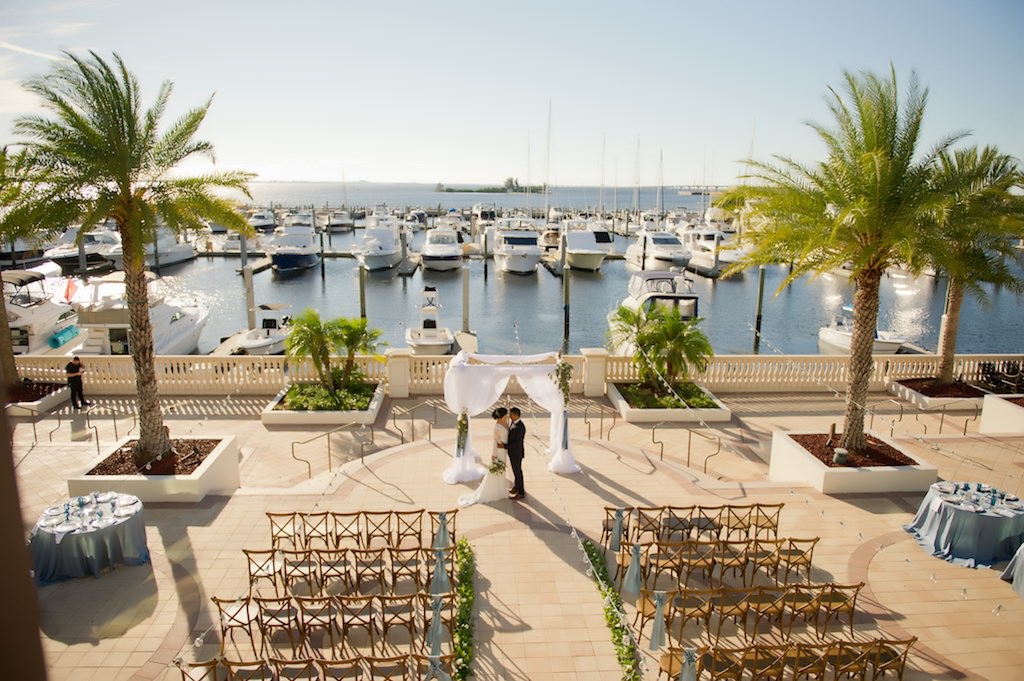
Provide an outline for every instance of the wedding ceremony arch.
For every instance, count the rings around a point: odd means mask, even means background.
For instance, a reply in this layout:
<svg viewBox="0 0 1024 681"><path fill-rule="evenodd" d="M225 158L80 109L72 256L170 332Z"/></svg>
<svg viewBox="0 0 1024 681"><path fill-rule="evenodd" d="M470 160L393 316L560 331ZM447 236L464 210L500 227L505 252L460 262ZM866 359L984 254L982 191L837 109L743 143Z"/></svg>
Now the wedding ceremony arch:
<svg viewBox="0 0 1024 681"><path fill-rule="evenodd" d="M469 427L471 419L495 403L503 393L510 379L514 376L532 401L550 413L549 436L550 445L545 449L549 457L548 470L555 473L575 473L581 470L572 453L570 440L567 436L566 402L559 384L553 375L560 357L554 352L531 355L486 355L462 351L450 360L444 383L444 398L449 409L466 423L460 427L453 464L442 473L443 480L449 484L481 479L486 471L477 463L479 455L472 447Z"/></svg>

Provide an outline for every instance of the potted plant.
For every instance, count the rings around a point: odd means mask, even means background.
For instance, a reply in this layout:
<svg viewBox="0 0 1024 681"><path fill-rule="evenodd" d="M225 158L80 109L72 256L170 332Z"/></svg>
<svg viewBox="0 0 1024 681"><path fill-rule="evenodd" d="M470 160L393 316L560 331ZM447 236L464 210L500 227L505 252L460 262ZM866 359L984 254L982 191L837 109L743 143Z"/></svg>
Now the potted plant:
<svg viewBox="0 0 1024 681"><path fill-rule="evenodd" d="M627 422L693 421L727 421L731 419L731 411L711 394L689 379L691 368L703 372L714 352L709 340L699 327L702 318L684 319L677 308L665 309L656 306L646 313L621 306L612 317L609 333L610 345L632 348L632 359L637 368L640 382L628 384L608 384L608 396Z"/></svg>
<svg viewBox="0 0 1024 681"><path fill-rule="evenodd" d="M324 321L316 310L308 309L292 320L292 331L286 343L286 354L290 362L298 362L309 358L319 379L314 383L294 383L281 391L262 413L261 418L264 424L319 424L370 423L375 421L384 398L384 384L367 381L355 365L356 352L376 353L381 330L368 328L366 319L340 318ZM336 354L345 354L345 361L342 367L332 367L332 356Z"/></svg>

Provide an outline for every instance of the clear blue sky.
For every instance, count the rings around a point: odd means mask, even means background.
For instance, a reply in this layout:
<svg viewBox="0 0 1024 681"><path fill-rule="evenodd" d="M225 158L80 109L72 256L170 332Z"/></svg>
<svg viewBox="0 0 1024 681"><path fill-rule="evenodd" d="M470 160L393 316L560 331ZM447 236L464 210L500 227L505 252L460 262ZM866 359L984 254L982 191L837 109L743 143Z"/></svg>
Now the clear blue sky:
<svg viewBox="0 0 1024 681"><path fill-rule="evenodd" d="M730 183L744 171L742 159L780 154L810 162L821 157L823 149L806 121L829 122L823 98L829 86L842 86L842 69L887 71L891 61L904 84L914 69L930 92L924 142L954 131L972 131L968 144L992 144L1019 158L1024 157L1024 41L1024 1L866 0L855 2L722 0L645 2L526 0L515 2L379 0L248 0L36 0L0 3L0 144L12 142L12 120L36 106L19 85L25 78L46 72L61 51L120 53L150 98L165 79L176 85L165 123L216 93L200 136L214 143L218 167L255 171L261 180L318 180L501 183L508 177L560 185Z"/></svg>

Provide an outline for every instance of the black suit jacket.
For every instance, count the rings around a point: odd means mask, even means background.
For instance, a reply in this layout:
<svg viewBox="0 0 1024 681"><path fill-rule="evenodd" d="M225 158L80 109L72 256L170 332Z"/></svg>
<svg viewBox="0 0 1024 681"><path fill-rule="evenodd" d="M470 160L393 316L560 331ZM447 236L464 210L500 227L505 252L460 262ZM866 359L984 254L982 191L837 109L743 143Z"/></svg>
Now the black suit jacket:
<svg viewBox="0 0 1024 681"><path fill-rule="evenodd" d="M509 456L515 456L521 458L525 457L524 444L526 429L521 419L513 422L510 427L508 441L506 446L506 450Z"/></svg>

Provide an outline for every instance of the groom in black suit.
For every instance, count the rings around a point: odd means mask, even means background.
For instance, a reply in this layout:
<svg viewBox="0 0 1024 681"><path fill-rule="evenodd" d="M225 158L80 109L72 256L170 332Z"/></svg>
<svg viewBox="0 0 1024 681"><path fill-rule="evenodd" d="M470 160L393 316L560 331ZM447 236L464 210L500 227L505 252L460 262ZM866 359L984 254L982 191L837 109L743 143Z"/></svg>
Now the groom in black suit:
<svg viewBox="0 0 1024 681"><path fill-rule="evenodd" d="M520 418L520 411L516 406L509 409L511 421L506 449L514 476L514 485L509 491L509 499L522 499L526 497L522 471L522 461L525 455L524 444L526 429Z"/></svg>

